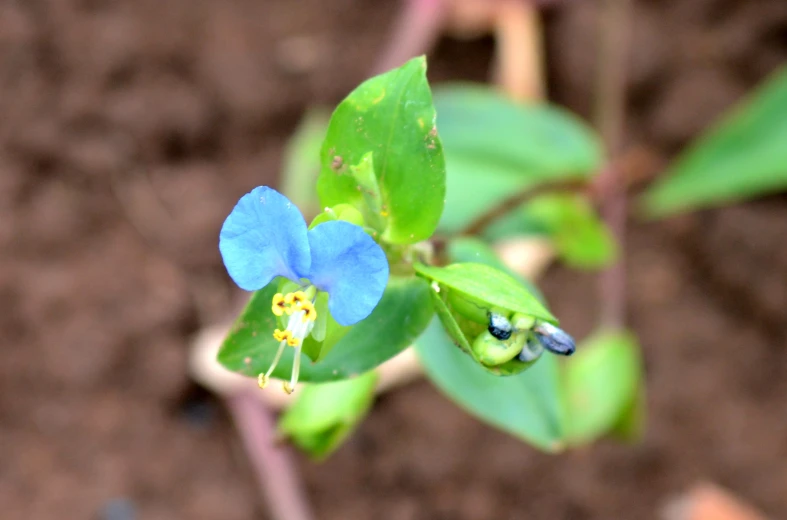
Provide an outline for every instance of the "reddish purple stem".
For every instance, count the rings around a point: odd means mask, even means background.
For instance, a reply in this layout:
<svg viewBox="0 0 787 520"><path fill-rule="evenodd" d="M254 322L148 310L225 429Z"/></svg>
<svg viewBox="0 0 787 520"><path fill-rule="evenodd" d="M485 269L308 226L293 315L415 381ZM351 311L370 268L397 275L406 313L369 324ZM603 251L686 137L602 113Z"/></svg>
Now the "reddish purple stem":
<svg viewBox="0 0 787 520"><path fill-rule="evenodd" d="M443 25L446 12L446 0L406 0L394 25L393 31L388 43L372 70L373 75L379 74L399 66L412 57L429 52L438 38Z"/></svg>
<svg viewBox="0 0 787 520"><path fill-rule="evenodd" d="M624 258L624 246L627 217L627 204L624 180L620 169L616 162L622 149L625 124L626 59L628 55L630 0L603 0L599 28L599 44L596 111L596 125L606 146L609 162L598 179L602 215L619 245L619 256L617 262L602 273L600 279L601 325L613 328L621 328L625 325L626 295L626 276Z"/></svg>
<svg viewBox="0 0 787 520"><path fill-rule="evenodd" d="M619 330L625 326L626 316L626 291L625 236L628 204L626 191L618 170L613 164L600 174L606 177L601 183L601 212L603 218L617 242L619 254L615 264L603 271L600 276L600 299L602 303L600 321L603 326Z"/></svg>
<svg viewBox="0 0 787 520"><path fill-rule="evenodd" d="M313 520L314 516L311 511L288 446L277 443L274 434L276 430L274 419L269 409L255 396L245 391L227 397L227 404L242 438L246 450L270 509L271 517L275 520Z"/></svg>

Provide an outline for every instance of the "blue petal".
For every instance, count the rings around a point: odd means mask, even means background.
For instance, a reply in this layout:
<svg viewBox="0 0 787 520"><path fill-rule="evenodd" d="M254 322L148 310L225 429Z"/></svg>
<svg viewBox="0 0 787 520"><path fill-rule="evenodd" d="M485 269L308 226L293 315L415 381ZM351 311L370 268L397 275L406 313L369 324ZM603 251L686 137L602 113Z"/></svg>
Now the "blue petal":
<svg viewBox="0 0 787 520"><path fill-rule="evenodd" d="M247 291L258 290L265 286L276 276L282 276L297 281L308 273L311 261L306 224L299 210L284 196L269 187L258 187L242 197L225 221L220 233L219 248L227 271L238 286Z"/></svg>
<svg viewBox="0 0 787 520"><path fill-rule="evenodd" d="M308 278L318 288L329 293L329 309L334 319L341 325L351 325L365 318L370 314L381 298L389 276L388 262L384 253L377 243L358 226L344 221L330 221L318 225L308 232L312 256L311 270Z"/></svg>

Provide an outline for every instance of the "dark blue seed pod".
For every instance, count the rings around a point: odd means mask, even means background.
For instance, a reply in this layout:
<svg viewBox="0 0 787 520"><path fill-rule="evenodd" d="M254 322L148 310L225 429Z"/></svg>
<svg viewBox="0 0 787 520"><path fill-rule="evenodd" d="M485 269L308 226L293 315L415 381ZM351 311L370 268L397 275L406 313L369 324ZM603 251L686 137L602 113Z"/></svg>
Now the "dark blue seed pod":
<svg viewBox="0 0 787 520"><path fill-rule="evenodd" d="M505 316L495 313L491 313L489 317L489 321L488 332L494 337L499 340L506 340L510 338L513 328L511 323Z"/></svg>
<svg viewBox="0 0 787 520"><path fill-rule="evenodd" d="M576 348L573 338L561 329L547 322L539 322L533 329L538 340L546 349L553 353L563 355L570 355L574 353Z"/></svg>

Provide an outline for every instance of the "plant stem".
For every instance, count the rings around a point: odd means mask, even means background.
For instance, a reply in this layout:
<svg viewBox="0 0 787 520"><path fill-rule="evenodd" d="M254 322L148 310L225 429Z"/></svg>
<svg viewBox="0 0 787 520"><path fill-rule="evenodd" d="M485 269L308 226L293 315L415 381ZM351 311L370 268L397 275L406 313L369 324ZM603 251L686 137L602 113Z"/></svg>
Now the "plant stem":
<svg viewBox="0 0 787 520"><path fill-rule="evenodd" d="M528 0L505 0L500 2L496 15L495 26L496 43L495 70L496 82L510 98L519 101L541 101L545 94L545 84L543 66L543 48L540 18L535 3Z"/></svg>
<svg viewBox="0 0 787 520"><path fill-rule="evenodd" d="M392 34L387 45L372 70L373 75L382 73L399 66L412 57L426 53L431 50L439 35L445 20L446 12L446 0L405 0L403 7L396 20Z"/></svg>
<svg viewBox="0 0 787 520"><path fill-rule="evenodd" d="M618 257L615 263L600 273L599 282L600 316L600 323L602 327L617 329L623 328L626 320L626 289L625 236L628 204L625 188L620 181L621 173L617 166L610 164L599 174L596 186L601 202L601 214L608 227L615 238L618 248Z"/></svg>
<svg viewBox="0 0 787 520"><path fill-rule="evenodd" d="M595 122L610 155L615 157L620 151L625 114L625 64L628 39L628 22L629 0L603 0L599 28L600 35L596 85Z"/></svg>
<svg viewBox="0 0 787 520"><path fill-rule="evenodd" d="M526 202L536 197L545 193L560 192L576 192L588 187L585 180L570 179L543 183L535 186L529 187L522 191L515 194L504 200L499 204L491 208L473 221L463 230L458 234L465 235L476 235L480 234L491 224L496 220Z"/></svg>
<svg viewBox="0 0 787 520"><path fill-rule="evenodd" d="M288 447L283 445L277 445L274 436L275 426L271 412L261 403L257 397L244 390L228 396L226 401L244 443L245 450L248 455L270 510L271 516L274 520L313 520L314 516L311 512Z"/></svg>
<svg viewBox="0 0 787 520"><path fill-rule="evenodd" d="M621 170L616 164L616 160L621 151L625 116L625 70L628 40L630 0L603 0L599 29L599 48L597 74L595 121L607 151L609 162L597 179L598 194L601 202L601 214L619 244L620 256L616 263L601 273L599 291L601 311L600 322L603 327L622 328L625 322L625 307L626 278L624 253L627 210L627 197Z"/></svg>

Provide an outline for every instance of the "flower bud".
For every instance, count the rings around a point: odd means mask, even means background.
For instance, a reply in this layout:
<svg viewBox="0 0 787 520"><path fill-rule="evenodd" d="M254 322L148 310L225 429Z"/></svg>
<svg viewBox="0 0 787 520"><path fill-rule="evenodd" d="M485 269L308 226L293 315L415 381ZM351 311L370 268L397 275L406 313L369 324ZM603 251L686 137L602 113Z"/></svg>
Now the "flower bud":
<svg viewBox="0 0 787 520"><path fill-rule="evenodd" d="M518 360L527 363L535 361L542 355L544 348L540 342L537 339L533 333L528 333L524 347L517 357Z"/></svg>
<svg viewBox="0 0 787 520"><path fill-rule="evenodd" d="M490 313L489 320L488 332L498 340L506 340L510 338L513 328L511 322L503 315L495 313Z"/></svg>
<svg viewBox="0 0 787 520"><path fill-rule="evenodd" d="M522 333L510 334L508 339L502 340L497 338L489 331L484 331L476 337L472 345L473 352L481 363L488 366L496 366L510 361L516 357L522 350L525 344L526 334Z"/></svg>
<svg viewBox="0 0 787 520"><path fill-rule="evenodd" d="M533 329L536 337L543 347L553 353L563 355L570 355L574 353L576 347L573 338L561 329L547 322L539 321Z"/></svg>
<svg viewBox="0 0 787 520"><path fill-rule="evenodd" d="M573 352L573 342L567 334L550 324L555 318L527 290L517 287L517 281L500 272L482 264L467 264L457 263L444 268L439 268L417 265L417 272L431 281L432 296L437 314L448 334L456 344L486 370L497 375L514 375L522 372L538 360L545 349L562 354Z"/></svg>

